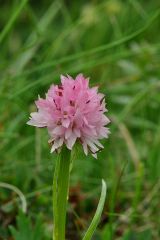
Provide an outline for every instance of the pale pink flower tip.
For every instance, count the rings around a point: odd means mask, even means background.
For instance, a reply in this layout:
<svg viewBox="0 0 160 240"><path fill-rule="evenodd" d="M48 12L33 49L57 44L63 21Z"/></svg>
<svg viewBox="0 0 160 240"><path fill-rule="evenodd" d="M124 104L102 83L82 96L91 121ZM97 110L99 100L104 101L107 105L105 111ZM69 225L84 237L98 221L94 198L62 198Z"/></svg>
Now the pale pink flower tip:
<svg viewBox="0 0 160 240"><path fill-rule="evenodd" d="M108 118L104 114L107 110L105 107L105 102L104 95L97 92L99 88L95 87L89 88L89 78L86 79L81 73L74 79L69 76L61 76L61 85L52 85L48 91L45 99L39 98L35 103L37 107L38 111L31 113L30 119L26 124L32 125L36 127L47 127L50 137L49 141L52 145L51 152L57 150L64 144L66 144L67 148L71 150L76 141L79 140L83 147L84 151L87 156L89 150L96 158L96 154L103 146L99 141L99 139L106 138L108 137L109 131L106 125L110 122Z"/></svg>

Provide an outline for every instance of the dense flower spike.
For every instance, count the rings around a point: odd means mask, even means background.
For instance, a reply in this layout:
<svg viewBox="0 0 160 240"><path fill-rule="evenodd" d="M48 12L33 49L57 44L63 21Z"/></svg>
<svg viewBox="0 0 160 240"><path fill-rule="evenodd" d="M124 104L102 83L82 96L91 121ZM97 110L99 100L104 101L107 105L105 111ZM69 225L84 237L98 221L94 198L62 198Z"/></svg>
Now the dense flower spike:
<svg viewBox="0 0 160 240"><path fill-rule="evenodd" d="M99 141L99 139L106 138L108 137L109 131L106 126L110 121L104 114L107 110L105 107L105 102L104 95L98 92L98 87L89 88L89 79L84 78L83 74L79 74L75 79L69 76L61 76L61 85L52 85L48 91L45 99L40 98L35 102L38 109L38 112L31 113L31 117L27 124L39 127L47 127L50 137L51 137L49 141L52 145L51 152L57 150L64 144L66 144L67 148L71 150L77 139L79 140L83 146L84 151L87 156L89 150L96 158L96 154L103 146Z"/></svg>

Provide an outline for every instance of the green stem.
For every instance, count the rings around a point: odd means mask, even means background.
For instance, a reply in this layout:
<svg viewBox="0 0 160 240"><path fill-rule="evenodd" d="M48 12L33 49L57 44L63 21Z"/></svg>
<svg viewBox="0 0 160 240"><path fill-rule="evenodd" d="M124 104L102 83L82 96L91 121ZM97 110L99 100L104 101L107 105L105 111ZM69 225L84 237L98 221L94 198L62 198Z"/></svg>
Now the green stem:
<svg viewBox="0 0 160 240"><path fill-rule="evenodd" d="M64 146L63 147L60 155L57 159L54 176L53 183L53 209L54 223L53 236L53 240L65 240L65 231L66 219L67 201L69 185L70 167L71 151L69 150Z"/></svg>

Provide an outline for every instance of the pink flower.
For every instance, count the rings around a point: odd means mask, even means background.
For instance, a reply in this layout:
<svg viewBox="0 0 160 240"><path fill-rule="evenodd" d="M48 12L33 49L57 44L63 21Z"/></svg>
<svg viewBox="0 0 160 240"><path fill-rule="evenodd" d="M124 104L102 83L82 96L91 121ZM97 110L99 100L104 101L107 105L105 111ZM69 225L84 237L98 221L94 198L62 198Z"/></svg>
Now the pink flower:
<svg viewBox="0 0 160 240"><path fill-rule="evenodd" d="M71 150L76 141L79 140L83 147L84 151L87 156L89 150L96 158L96 154L103 146L99 141L99 139L106 138L108 137L109 131L106 125L110 122L108 118L104 114L107 110L105 107L105 102L104 95L98 92L98 87L89 88L89 79L84 78L83 74L79 74L75 79L69 76L61 76L61 85L52 85L48 91L45 99L39 98L35 103L39 111L31 113L30 119L26 124L32 125L36 127L47 127L50 137L49 143L52 143L51 153L56 150L57 150L64 144L66 144L67 148Z"/></svg>

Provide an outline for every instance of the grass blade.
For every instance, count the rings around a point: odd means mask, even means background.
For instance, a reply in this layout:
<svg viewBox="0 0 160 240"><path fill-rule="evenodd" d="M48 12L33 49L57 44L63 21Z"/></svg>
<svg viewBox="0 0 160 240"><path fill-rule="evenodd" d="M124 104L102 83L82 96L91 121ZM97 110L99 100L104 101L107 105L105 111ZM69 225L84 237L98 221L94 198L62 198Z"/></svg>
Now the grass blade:
<svg viewBox="0 0 160 240"><path fill-rule="evenodd" d="M100 198L98 206L96 212L90 225L84 237L83 236L83 240L90 240L94 233L96 229L100 219L103 209L106 197L106 191L107 189L106 184L104 180L102 180L102 189Z"/></svg>
<svg viewBox="0 0 160 240"><path fill-rule="evenodd" d="M26 4L28 0L23 0L19 6L13 14L6 25L5 26L0 35L0 43L2 42L5 37L12 27L17 18L23 9Z"/></svg>

